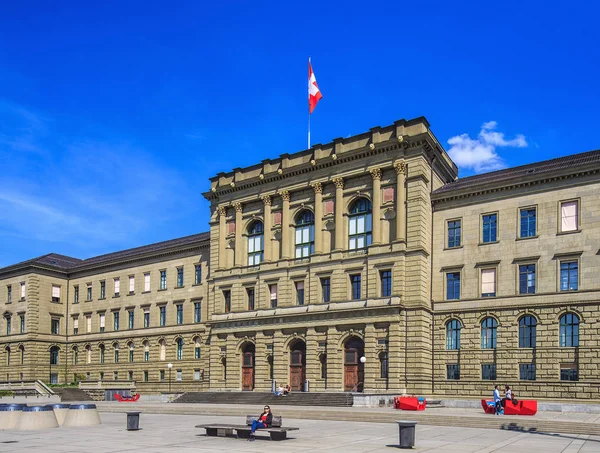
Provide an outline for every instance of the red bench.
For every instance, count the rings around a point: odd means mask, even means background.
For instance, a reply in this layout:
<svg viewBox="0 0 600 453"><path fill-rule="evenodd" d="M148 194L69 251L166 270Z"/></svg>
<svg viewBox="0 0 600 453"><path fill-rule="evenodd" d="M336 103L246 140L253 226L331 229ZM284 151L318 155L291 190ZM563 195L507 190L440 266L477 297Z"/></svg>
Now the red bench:
<svg viewBox="0 0 600 453"><path fill-rule="evenodd" d="M115 394L115 399L119 402L136 402L139 400L140 396L139 392L138 394L135 395L130 397L124 396L117 394Z"/></svg>
<svg viewBox="0 0 600 453"><path fill-rule="evenodd" d="M419 397L394 397L394 408L403 410L420 411L425 410L426 406L426 402L425 398Z"/></svg>
<svg viewBox="0 0 600 453"><path fill-rule="evenodd" d="M517 404L513 404L512 400L507 400L505 404L504 411L504 415L526 415L531 416L537 413L537 400L517 400ZM495 414L496 410L493 401L484 399L480 402L485 413L491 414Z"/></svg>

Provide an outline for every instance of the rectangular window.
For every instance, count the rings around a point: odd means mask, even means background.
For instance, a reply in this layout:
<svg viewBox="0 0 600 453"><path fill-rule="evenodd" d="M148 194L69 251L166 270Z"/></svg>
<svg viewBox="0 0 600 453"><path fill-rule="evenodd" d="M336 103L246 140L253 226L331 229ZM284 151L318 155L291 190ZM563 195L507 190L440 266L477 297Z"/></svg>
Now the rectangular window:
<svg viewBox="0 0 600 453"><path fill-rule="evenodd" d="M482 297L496 297L496 269L481 269L481 291Z"/></svg>
<svg viewBox="0 0 600 453"><path fill-rule="evenodd" d="M573 363L560 363L560 381L578 381L578 371L577 364Z"/></svg>
<svg viewBox="0 0 600 453"><path fill-rule="evenodd" d="M229 313L231 310L231 291L229 290L225 290L223 291L224 303L224 311L225 313Z"/></svg>
<svg viewBox="0 0 600 453"><path fill-rule="evenodd" d="M526 380L535 381L536 379L536 367L535 363L527 363L525 364L519 364L519 375L521 380Z"/></svg>
<svg viewBox="0 0 600 453"><path fill-rule="evenodd" d="M380 272L381 292L381 297L391 297L392 291L392 274L391 270L385 270Z"/></svg>
<svg viewBox="0 0 600 453"><path fill-rule="evenodd" d="M164 290L167 288L166 275L166 270L161 270L160 273L160 288L158 289Z"/></svg>
<svg viewBox="0 0 600 453"><path fill-rule="evenodd" d="M460 272L446 273L446 300L460 300L460 280L461 276Z"/></svg>
<svg viewBox="0 0 600 453"><path fill-rule="evenodd" d="M196 285L201 284L202 278L202 266L200 265L195 265L195 283Z"/></svg>
<svg viewBox="0 0 600 453"><path fill-rule="evenodd" d="M458 364L447 364L447 379L450 380L459 380L460 378L460 365Z"/></svg>
<svg viewBox="0 0 600 453"><path fill-rule="evenodd" d="M255 308L255 292L254 288L248 288L246 289L247 293L248 309L249 311L253 311Z"/></svg>
<svg viewBox="0 0 600 453"><path fill-rule="evenodd" d="M270 297L270 308L277 308L278 300L278 289L277 284L271 284L273 285L269 285Z"/></svg>
<svg viewBox="0 0 600 453"><path fill-rule="evenodd" d="M118 331L119 329L119 312L114 312L113 314L114 324L113 322L113 327L114 331Z"/></svg>
<svg viewBox="0 0 600 453"><path fill-rule="evenodd" d="M134 327L134 312L135 311L132 310L128 311L128 327L129 329L133 329Z"/></svg>
<svg viewBox="0 0 600 453"><path fill-rule="evenodd" d="M90 283L88 284L87 285L87 297L86 299L87 301L91 301L92 299L92 284Z"/></svg>
<svg viewBox="0 0 600 453"><path fill-rule="evenodd" d="M21 315L19 316L20 320L20 333L25 333L25 315Z"/></svg>
<svg viewBox="0 0 600 453"><path fill-rule="evenodd" d="M149 350L146 349L144 352L144 361L149 361L150 355Z"/></svg>
<svg viewBox="0 0 600 453"><path fill-rule="evenodd" d="M201 321L201 303L199 302L195 302L194 305L194 322L196 323L200 323Z"/></svg>
<svg viewBox="0 0 600 453"><path fill-rule="evenodd" d="M351 297L353 300L357 300L361 298L361 275L359 274L354 274L350 276L351 288Z"/></svg>
<svg viewBox="0 0 600 453"><path fill-rule="evenodd" d="M561 227L560 231L563 232L578 231L578 201L570 201L568 202L561 202Z"/></svg>
<svg viewBox="0 0 600 453"><path fill-rule="evenodd" d="M149 292L150 290L150 273L145 273L144 276L144 292Z"/></svg>
<svg viewBox="0 0 600 453"><path fill-rule="evenodd" d="M496 364L482 364L482 380L496 380Z"/></svg>
<svg viewBox="0 0 600 453"><path fill-rule="evenodd" d="M143 375L144 382L148 382L149 380L149 372L144 370Z"/></svg>
<svg viewBox="0 0 600 453"><path fill-rule="evenodd" d="M447 222L448 234L448 241L447 246L448 248L459 247L461 246L461 220L453 220Z"/></svg>
<svg viewBox="0 0 600 453"><path fill-rule="evenodd" d="M78 319L74 319L73 322L73 334L76 335L78 334Z"/></svg>
<svg viewBox="0 0 600 453"><path fill-rule="evenodd" d="M60 324L59 319L51 319L51 333L57 335L59 334L60 328Z"/></svg>
<svg viewBox="0 0 600 453"><path fill-rule="evenodd" d="M119 296L120 294L120 278L114 278L114 294L115 296Z"/></svg>
<svg viewBox="0 0 600 453"><path fill-rule="evenodd" d="M79 286L77 285L75 286L74 287L74 296L73 303L75 304L79 303Z"/></svg>
<svg viewBox="0 0 600 453"><path fill-rule="evenodd" d="M578 261L560 261L560 291L574 291L578 290Z"/></svg>
<svg viewBox="0 0 600 453"><path fill-rule="evenodd" d="M488 214L482 216L482 243L488 243L497 241L497 214Z"/></svg>
<svg viewBox="0 0 600 453"><path fill-rule="evenodd" d="M159 309L160 313L159 322L160 326L165 326L166 324L166 308L165 306L161 306Z"/></svg>
<svg viewBox="0 0 600 453"><path fill-rule="evenodd" d="M6 322L6 335L10 335L11 333L11 318L10 316L6 316L5 318ZM8 357L10 357L9 355Z"/></svg>
<svg viewBox="0 0 600 453"><path fill-rule="evenodd" d="M104 314L100 314L99 317L100 328L100 332L104 332L105 330L105 316Z"/></svg>
<svg viewBox="0 0 600 453"><path fill-rule="evenodd" d="M119 372L115 371L113 373L113 380L117 381L118 379L118 373Z"/></svg>
<svg viewBox="0 0 600 453"><path fill-rule="evenodd" d="M25 298L26 290L25 292L26 286L25 288L25 283L21 283L20 286L20 296L21 300L24 300Z"/></svg>
<svg viewBox="0 0 600 453"><path fill-rule="evenodd" d="M536 290L536 268L535 264L527 264L525 265L519 265L519 294L535 294Z"/></svg>
<svg viewBox="0 0 600 453"><path fill-rule="evenodd" d="M58 286L52 285L52 302L56 303L60 303L60 297L61 288Z"/></svg>
<svg viewBox="0 0 600 453"><path fill-rule="evenodd" d="M326 303L330 302L330 279L329 277L325 277L320 279L321 284L322 296L322 303Z"/></svg>
<svg viewBox="0 0 600 453"><path fill-rule="evenodd" d="M180 304L176 306L176 316L178 326L183 324L183 306L184 305Z"/></svg>
<svg viewBox="0 0 600 453"><path fill-rule="evenodd" d="M144 308L144 328L149 328L150 326L150 309L148 308Z"/></svg>
<svg viewBox="0 0 600 453"><path fill-rule="evenodd" d="M100 281L100 295L99 299L105 299L106 295L106 282L104 281Z"/></svg>
<svg viewBox="0 0 600 453"><path fill-rule="evenodd" d="M176 373L176 380L178 381L182 381L182 370L177 370Z"/></svg>
<svg viewBox="0 0 600 453"><path fill-rule="evenodd" d="M304 305L304 282L295 282L296 296L297 305Z"/></svg>
<svg viewBox="0 0 600 453"><path fill-rule="evenodd" d="M200 379L200 371L199 369L195 369L194 372L194 380L199 381Z"/></svg>
<svg viewBox="0 0 600 453"><path fill-rule="evenodd" d="M183 287L184 285L184 271L183 267L179 267L178 269L177 267L177 287Z"/></svg>
<svg viewBox="0 0 600 453"><path fill-rule="evenodd" d="M7 303L11 303L12 301L12 287L13 286L9 285L7 287Z"/></svg>
<svg viewBox="0 0 600 453"><path fill-rule="evenodd" d="M135 293L135 277L133 276L129 276L129 294L131 295Z"/></svg>
<svg viewBox="0 0 600 453"><path fill-rule="evenodd" d="M535 237L536 235L536 208L526 208L520 210L520 238Z"/></svg>
<svg viewBox="0 0 600 453"><path fill-rule="evenodd" d="M87 315L86 318L86 333L91 333L92 331L92 320L91 315Z"/></svg>
<svg viewBox="0 0 600 453"><path fill-rule="evenodd" d="M160 370L159 377L160 381L163 382L165 381L165 372L164 370Z"/></svg>

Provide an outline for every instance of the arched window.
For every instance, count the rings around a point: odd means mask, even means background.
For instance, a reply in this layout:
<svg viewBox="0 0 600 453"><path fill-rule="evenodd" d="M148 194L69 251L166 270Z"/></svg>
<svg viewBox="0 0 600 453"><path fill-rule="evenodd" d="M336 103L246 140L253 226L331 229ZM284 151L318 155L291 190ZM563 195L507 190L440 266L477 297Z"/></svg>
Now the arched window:
<svg viewBox="0 0 600 453"><path fill-rule="evenodd" d="M183 350L184 341L181 337L177 339L177 360L182 360Z"/></svg>
<svg viewBox="0 0 600 453"><path fill-rule="evenodd" d="M91 364L92 358L92 352L90 344L85 347L86 353L86 360L87 364Z"/></svg>
<svg viewBox="0 0 600 453"><path fill-rule="evenodd" d="M9 366L10 366L11 362L11 348L7 346L5 349L6 353L6 365Z"/></svg>
<svg viewBox="0 0 600 453"><path fill-rule="evenodd" d="M388 370L389 366L388 353L386 352L382 352L379 354L380 368L380 378L385 379L389 378L388 377Z"/></svg>
<svg viewBox="0 0 600 453"><path fill-rule="evenodd" d="M19 346L20 358L20 364L23 365L24 363L24 358L25 350L23 345Z"/></svg>
<svg viewBox="0 0 600 453"><path fill-rule="evenodd" d="M536 328L537 322L535 318L531 315L527 315L522 317L519 321L519 348L536 348Z"/></svg>
<svg viewBox="0 0 600 453"><path fill-rule="evenodd" d="M459 320L453 319L448 322L446 326L446 350L456 350L460 349L460 337L462 325Z"/></svg>
<svg viewBox="0 0 600 453"><path fill-rule="evenodd" d="M129 342L128 344L129 352L129 362L134 362L134 346L133 342Z"/></svg>
<svg viewBox="0 0 600 453"><path fill-rule="evenodd" d="M267 360L269 369L269 379L273 379L274 377L274 365L273 356L269 356Z"/></svg>
<svg viewBox="0 0 600 453"><path fill-rule="evenodd" d="M78 364L78 349L79 348L75 347L73 349L73 364L76 365Z"/></svg>
<svg viewBox="0 0 600 453"><path fill-rule="evenodd" d="M194 337L194 340L193 338L195 348L194 351L194 355L195 359L200 359L201 357L201 341L199 337Z"/></svg>
<svg viewBox="0 0 600 453"><path fill-rule="evenodd" d="M295 221L295 230L296 234L295 241L295 258L305 258L314 253L314 238L315 234L314 227L314 215L311 211L305 210L297 214Z"/></svg>
<svg viewBox="0 0 600 453"><path fill-rule="evenodd" d="M497 341L497 321L491 317L487 317L482 321L481 326L481 349L495 349Z"/></svg>
<svg viewBox="0 0 600 453"><path fill-rule="evenodd" d="M321 378L322 379L327 379L327 358L326 354L322 354L320 357Z"/></svg>
<svg viewBox="0 0 600 453"><path fill-rule="evenodd" d="M50 348L50 365L58 365L59 363L59 348L56 346L54 346Z"/></svg>
<svg viewBox="0 0 600 453"><path fill-rule="evenodd" d="M360 198L351 205L349 219L349 250L355 250L362 249L370 245L372 241L372 209L370 201L364 198Z"/></svg>
<svg viewBox="0 0 600 453"><path fill-rule="evenodd" d="M160 360L162 361L166 360L166 342L163 338L159 343L160 347Z"/></svg>
<svg viewBox="0 0 600 453"><path fill-rule="evenodd" d="M119 345L118 343L114 343L113 345L114 351L114 363L119 363Z"/></svg>
<svg viewBox="0 0 600 453"><path fill-rule="evenodd" d="M100 363L103 364L105 363L105 347L104 345L100 345L99 347L100 351Z"/></svg>
<svg viewBox="0 0 600 453"><path fill-rule="evenodd" d="M248 265L251 266L260 264L263 260L264 242L264 232L263 223L259 221L254 221L250 227L248 233Z"/></svg>
<svg viewBox="0 0 600 453"><path fill-rule="evenodd" d="M576 314L572 313L566 313L560 317L560 347L579 347L579 318Z"/></svg>
<svg viewBox="0 0 600 453"><path fill-rule="evenodd" d="M143 342L144 350L144 361L149 361L149 352L150 354L149 348L150 350L149 341L147 340Z"/></svg>
<svg viewBox="0 0 600 453"><path fill-rule="evenodd" d="M225 357L223 357L221 361L222 367L222 380L226 380L227 378L227 362Z"/></svg>

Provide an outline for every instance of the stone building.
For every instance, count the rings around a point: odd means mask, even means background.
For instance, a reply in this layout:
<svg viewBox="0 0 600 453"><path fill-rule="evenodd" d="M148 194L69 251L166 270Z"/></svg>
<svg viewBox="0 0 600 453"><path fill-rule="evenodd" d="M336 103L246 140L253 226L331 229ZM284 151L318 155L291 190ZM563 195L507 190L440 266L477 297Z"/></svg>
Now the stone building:
<svg viewBox="0 0 600 453"><path fill-rule="evenodd" d="M458 170L430 130L424 117L372 129L368 132L216 175L204 195L210 204L210 232L83 260L52 254L0 269L0 302L5 327L0 334L0 380L134 380L139 391L194 390L270 390L273 379L301 391L308 379L311 391L484 395L495 382L515 384L520 395L598 399L598 340L600 281L596 276L600 267L600 152L586 153L458 180Z"/></svg>

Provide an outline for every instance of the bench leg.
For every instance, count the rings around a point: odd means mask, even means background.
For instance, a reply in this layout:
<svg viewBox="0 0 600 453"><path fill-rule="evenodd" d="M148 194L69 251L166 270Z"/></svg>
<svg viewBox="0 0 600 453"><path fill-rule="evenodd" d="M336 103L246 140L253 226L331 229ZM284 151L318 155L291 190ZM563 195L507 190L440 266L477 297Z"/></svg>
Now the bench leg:
<svg viewBox="0 0 600 453"><path fill-rule="evenodd" d="M277 441L286 440L287 438L287 433L286 431L280 432L276 432L272 431L274 432L270 432L270 436L271 440Z"/></svg>
<svg viewBox="0 0 600 453"><path fill-rule="evenodd" d="M209 436L217 436L217 429L215 428L205 428L206 430L206 435Z"/></svg>
<svg viewBox="0 0 600 453"><path fill-rule="evenodd" d="M246 439L250 437L251 430L249 429L237 429L237 434L239 438L241 438Z"/></svg>
<svg viewBox="0 0 600 453"><path fill-rule="evenodd" d="M219 437L229 437L233 436L233 428L218 428L217 430L217 434L215 434Z"/></svg>

